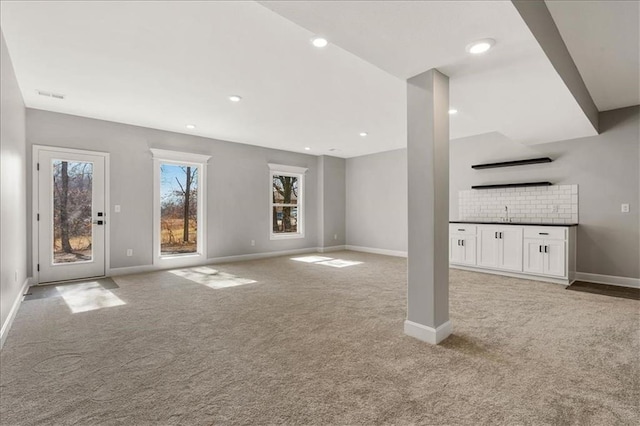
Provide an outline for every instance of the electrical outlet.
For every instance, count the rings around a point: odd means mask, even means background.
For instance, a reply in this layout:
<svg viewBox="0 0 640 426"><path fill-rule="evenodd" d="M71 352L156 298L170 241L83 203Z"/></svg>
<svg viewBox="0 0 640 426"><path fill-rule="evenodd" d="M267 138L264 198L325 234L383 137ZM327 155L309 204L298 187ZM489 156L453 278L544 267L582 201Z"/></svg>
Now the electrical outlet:
<svg viewBox="0 0 640 426"><path fill-rule="evenodd" d="M252 245L250 246L255 246L255 240L251 240L250 244Z"/></svg>
<svg viewBox="0 0 640 426"><path fill-rule="evenodd" d="M338 234L334 234L334 240L337 240L338 238Z"/></svg>
<svg viewBox="0 0 640 426"><path fill-rule="evenodd" d="M115 205L114 208L115 213L120 213L121 211L121 206L119 205Z"/></svg>
<svg viewBox="0 0 640 426"><path fill-rule="evenodd" d="M630 211L630 205L626 203L622 204L621 205L621 212L624 213L629 213Z"/></svg>
<svg viewBox="0 0 640 426"><path fill-rule="evenodd" d="M133 256L133 249L127 249L126 255L129 257Z"/></svg>

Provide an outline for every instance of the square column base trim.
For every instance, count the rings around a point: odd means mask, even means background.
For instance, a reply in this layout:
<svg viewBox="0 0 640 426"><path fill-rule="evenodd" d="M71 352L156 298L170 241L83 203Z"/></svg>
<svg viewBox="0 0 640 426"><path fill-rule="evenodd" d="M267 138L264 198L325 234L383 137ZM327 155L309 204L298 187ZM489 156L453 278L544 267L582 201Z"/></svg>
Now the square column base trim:
<svg viewBox="0 0 640 426"><path fill-rule="evenodd" d="M452 333L453 329L451 321L447 321L436 328L429 327L422 324L416 323L409 320L405 320L404 325L404 333L419 340L432 344L438 344L447 338Z"/></svg>

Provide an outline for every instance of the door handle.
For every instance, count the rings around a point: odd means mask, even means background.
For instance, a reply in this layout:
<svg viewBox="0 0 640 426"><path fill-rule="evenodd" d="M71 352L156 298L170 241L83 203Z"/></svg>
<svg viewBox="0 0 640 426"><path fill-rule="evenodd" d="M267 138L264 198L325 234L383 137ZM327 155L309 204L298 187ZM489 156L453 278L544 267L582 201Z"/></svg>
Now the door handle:
<svg viewBox="0 0 640 426"><path fill-rule="evenodd" d="M93 224L99 225L103 225L104 223L104 221L102 220L95 220L94 219Z"/></svg>

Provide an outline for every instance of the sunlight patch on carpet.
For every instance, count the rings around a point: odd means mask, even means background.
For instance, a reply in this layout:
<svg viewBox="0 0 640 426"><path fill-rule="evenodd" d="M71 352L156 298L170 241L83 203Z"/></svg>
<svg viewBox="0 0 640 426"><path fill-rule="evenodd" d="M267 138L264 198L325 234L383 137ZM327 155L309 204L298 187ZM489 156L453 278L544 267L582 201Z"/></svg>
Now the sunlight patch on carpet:
<svg viewBox="0 0 640 426"><path fill-rule="evenodd" d="M319 262L316 264L328 266L339 268L348 267L364 263L359 261L354 261L339 259L333 259L331 260Z"/></svg>
<svg viewBox="0 0 640 426"><path fill-rule="evenodd" d="M364 263L363 262L357 261L353 261L320 256L304 256L302 257L291 258L291 260L299 261L307 263L310 263L338 268L348 267Z"/></svg>
<svg viewBox="0 0 640 426"><path fill-rule="evenodd" d="M102 287L97 281L73 285L57 286L56 288L73 314L111 307L124 305L127 304L110 291Z"/></svg>
<svg viewBox="0 0 640 426"><path fill-rule="evenodd" d="M293 260L308 263L314 263L323 261L332 260L333 259L329 257L317 256L305 256L301 257L291 258L291 260Z"/></svg>
<svg viewBox="0 0 640 426"><path fill-rule="evenodd" d="M169 272L175 275L214 289L219 289L239 286L249 284L257 283L256 280L238 277L232 274L221 272L215 269L208 267L195 267L193 268L170 270Z"/></svg>

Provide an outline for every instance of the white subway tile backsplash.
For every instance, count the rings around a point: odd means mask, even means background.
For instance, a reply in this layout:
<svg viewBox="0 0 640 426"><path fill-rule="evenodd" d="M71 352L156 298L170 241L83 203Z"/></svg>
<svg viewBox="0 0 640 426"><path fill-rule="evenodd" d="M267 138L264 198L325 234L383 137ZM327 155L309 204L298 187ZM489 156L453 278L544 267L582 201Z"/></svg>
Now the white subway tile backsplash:
<svg viewBox="0 0 640 426"><path fill-rule="evenodd" d="M578 185L553 185L546 187L496 188L485 190L463 190L458 193L460 220L500 221L504 216L506 205L509 209L509 217L515 222L564 223L578 223Z"/></svg>

